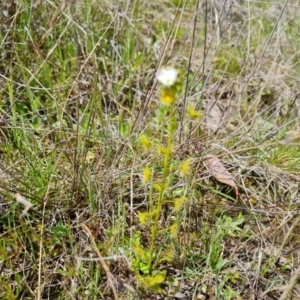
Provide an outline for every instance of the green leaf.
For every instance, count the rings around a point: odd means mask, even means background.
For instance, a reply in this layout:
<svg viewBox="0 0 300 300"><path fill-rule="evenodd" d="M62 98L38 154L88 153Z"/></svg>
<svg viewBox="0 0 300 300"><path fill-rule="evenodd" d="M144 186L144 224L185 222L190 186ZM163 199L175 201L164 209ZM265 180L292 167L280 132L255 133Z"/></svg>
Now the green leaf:
<svg viewBox="0 0 300 300"><path fill-rule="evenodd" d="M140 244L134 243L133 244L133 250L135 254L135 256L140 258L144 263L148 263L149 258L149 254L140 246L138 245Z"/></svg>
<svg viewBox="0 0 300 300"><path fill-rule="evenodd" d="M143 53L142 52L138 53L138 54L134 64L134 70L136 71L140 65L143 57Z"/></svg>
<svg viewBox="0 0 300 300"><path fill-rule="evenodd" d="M163 290L160 286L160 284L164 283L166 279L166 271L163 271L161 272L151 276L145 276L145 277L138 275L138 281L143 284L145 288L154 292L158 293L162 293L163 291Z"/></svg>
<svg viewBox="0 0 300 300"><path fill-rule="evenodd" d="M164 282L166 278L166 271L163 271L153 276L148 276L146 277L144 282L145 282L147 286L152 286L160 284Z"/></svg>
<svg viewBox="0 0 300 300"><path fill-rule="evenodd" d="M141 224L141 225L145 225L147 221L149 218L149 214L146 212L142 212L138 211L138 214L139 220Z"/></svg>

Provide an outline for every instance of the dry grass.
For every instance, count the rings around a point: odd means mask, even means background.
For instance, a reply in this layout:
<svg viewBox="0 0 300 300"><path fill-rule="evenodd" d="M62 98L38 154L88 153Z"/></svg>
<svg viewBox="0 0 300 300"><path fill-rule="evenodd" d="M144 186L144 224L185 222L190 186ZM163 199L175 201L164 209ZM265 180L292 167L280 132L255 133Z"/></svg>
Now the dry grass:
<svg viewBox="0 0 300 300"><path fill-rule="evenodd" d="M287 299L300 299L297 275L299 271L299 205L300 169L299 132L300 128L299 71L299 21L300 7L298 1L224 1L154 1L70 1L24 1L20 3L4 0L1 18L0 103L0 299ZM160 114L155 71L164 64L174 64L181 72L183 89L178 107L179 125L172 164L174 168L190 156L193 162L191 174L186 182L175 173L170 183L170 196L184 189L187 199L181 212L177 214L168 206L160 223L161 228L168 228L175 218L181 225L177 239L172 240L173 260L159 264L158 269L167 271L168 279L162 286L166 294L160 295L144 291L131 267L133 259L132 242L139 230L142 242L147 246L150 236L149 228L140 225L137 213L148 208L151 190L142 184L143 167L148 164L160 174L157 151L144 152L138 145L139 136L146 133L154 143L165 143L167 120ZM240 201L235 201L234 191L210 177L203 164L203 156L210 153L219 156L239 187ZM34 206L24 217L18 218L24 208L13 197L19 192ZM183 112L191 104L203 112L200 119L188 121ZM105 264L87 259L109 257ZM166 234L158 243L167 244L172 239Z"/></svg>

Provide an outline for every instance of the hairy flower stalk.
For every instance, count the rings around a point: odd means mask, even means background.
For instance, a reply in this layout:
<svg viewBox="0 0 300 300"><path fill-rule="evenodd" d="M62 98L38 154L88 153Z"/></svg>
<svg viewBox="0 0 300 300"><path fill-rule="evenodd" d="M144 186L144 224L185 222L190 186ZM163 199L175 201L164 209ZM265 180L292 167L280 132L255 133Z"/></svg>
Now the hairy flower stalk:
<svg viewBox="0 0 300 300"><path fill-rule="evenodd" d="M163 205L164 195L167 188L167 183L168 177L170 170L170 164L169 164L172 153L174 132L175 132L175 117L174 113L176 96L176 92L174 87L175 81L176 83L178 73L176 69L172 67L167 67L158 71L157 76L157 80L163 85L162 90L160 97L162 103L169 106L169 110L170 114L169 116L168 137L168 141L166 149L164 153L163 174L162 181L160 186L157 204L156 209L156 213L151 230L150 258L148 266L151 274L153 265L153 259L155 251L155 244L159 230L158 231L159 218L160 220Z"/></svg>

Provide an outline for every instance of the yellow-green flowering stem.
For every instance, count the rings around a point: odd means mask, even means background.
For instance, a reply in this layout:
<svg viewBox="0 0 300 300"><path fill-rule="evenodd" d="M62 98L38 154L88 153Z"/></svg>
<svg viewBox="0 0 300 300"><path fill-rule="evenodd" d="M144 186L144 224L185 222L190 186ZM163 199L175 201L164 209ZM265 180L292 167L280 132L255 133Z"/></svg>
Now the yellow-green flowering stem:
<svg viewBox="0 0 300 300"><path fill-rule="evenodd" d="M163 203L165 190L167 189L167 185L168 177L170 170L170 166L169 162L171 157L172 151L173 139L175 126L174 111L174 105L170 105L170 114L168 132L168 142L166 150L164 156L163 175L161 187L159 193L156 210L157 212L153 221L151 228L151 237L150 256L150 260L148 266L151 274L153 265L153 256L155 252L155 244L158 232L158 225L161 214Z"/></svg>

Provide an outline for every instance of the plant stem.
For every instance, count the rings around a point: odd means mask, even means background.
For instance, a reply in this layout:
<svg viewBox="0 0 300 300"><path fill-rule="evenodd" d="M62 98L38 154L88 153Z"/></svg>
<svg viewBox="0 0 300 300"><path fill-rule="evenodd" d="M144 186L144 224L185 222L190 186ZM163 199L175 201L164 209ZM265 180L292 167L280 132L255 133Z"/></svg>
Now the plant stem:
<svg viewBox="0 0 300 300"><path fill-rule="evenodd" d="M171 105L170 109L170 113L168 133L168 142L166 150L164 154L163 179L162 180L161 189L160 189L157 203L155 219L152 223L151 232L150 258L148 266L151 275L152 272L153 264L153 256L155 252L155 243L157 238L158 230L158 226L159 220L161 216L162 208L164 197L165 190L167 189L167 181L170 169L169 161L172 153L172 149L175 125L174 114L174 105Z"/></svg>

